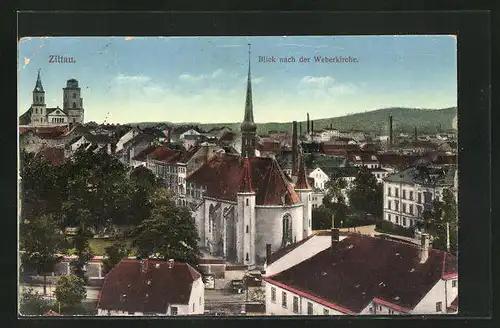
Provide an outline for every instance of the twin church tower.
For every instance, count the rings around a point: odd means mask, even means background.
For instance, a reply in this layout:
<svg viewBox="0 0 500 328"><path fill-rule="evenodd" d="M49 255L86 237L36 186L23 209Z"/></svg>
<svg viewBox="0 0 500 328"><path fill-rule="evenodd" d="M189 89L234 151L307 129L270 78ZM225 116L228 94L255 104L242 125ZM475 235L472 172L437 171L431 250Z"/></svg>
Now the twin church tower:
<svg viewBox="0 0 500 328"><path fill-rule="evenodd" d="M63 108L56 107L54 108L47 108L45 101L45 92L43 87L39 69L35 87L33 91L33 99L31 107L20 118L20 125L39 126L57 126L77 123L84 124L84 118L83 99L81 96L81 90L76 79L70 79L68 80L65 88L63 88Z"/></svg>

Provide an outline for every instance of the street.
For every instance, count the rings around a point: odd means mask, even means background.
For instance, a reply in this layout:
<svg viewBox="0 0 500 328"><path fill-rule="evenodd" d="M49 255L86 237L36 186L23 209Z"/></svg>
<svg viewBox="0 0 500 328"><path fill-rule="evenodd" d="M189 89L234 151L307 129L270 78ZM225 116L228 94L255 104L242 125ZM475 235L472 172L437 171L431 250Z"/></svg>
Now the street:
<svg viewBox="0 0 500 328"><path fill-rule="evenodd" d="M210 311L210 313L220 313L224 315L239 315L243 304L245 304L246 297L245 293L239 294L232 293L227 290L205 289L205 311Z"/></svg>

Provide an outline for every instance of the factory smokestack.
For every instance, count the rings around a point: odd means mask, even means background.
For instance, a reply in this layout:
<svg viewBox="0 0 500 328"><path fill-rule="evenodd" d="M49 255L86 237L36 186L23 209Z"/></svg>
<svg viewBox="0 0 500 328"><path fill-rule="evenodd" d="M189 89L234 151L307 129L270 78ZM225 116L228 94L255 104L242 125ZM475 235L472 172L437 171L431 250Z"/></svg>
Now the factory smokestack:
<svg viewBox="0 0 500 328"><path fill-rule="evenodd" d="M297 156L298 152L297 131L297 121L293 121L292 124L292 175L296 175L297 171Z"/></svg>
<svg viewBox="0 0 500 328"><path fill-rule="evenodd" d="M314 133L314 121L311 121L311 132L310 130L311 134Z"/></svg>
<svg viewBox="0 0 500 328"><path fill-rule="evenodd" d="M392 115L389 115L389 147L392 147L393 145L393 120Z"/></svg>
<svg viewBox="0 0 500 328"><path fill-rule="evenodd" d="M310 126L310 117L308 112L307 115L307 133L308 135L311 131Z"/></svg>

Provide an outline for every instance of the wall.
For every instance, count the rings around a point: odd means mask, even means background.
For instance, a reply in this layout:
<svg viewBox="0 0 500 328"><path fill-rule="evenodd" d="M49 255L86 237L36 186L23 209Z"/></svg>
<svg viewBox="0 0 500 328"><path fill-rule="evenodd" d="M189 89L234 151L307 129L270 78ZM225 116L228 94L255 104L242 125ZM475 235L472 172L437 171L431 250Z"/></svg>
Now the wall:
<svg viewBox="0 0 500 328"><path fill-rule="evenodd" d="M278 206L270 206L256 205L256 234L255 238L256 252L256 256L261 259L265 259L266 255L266 244L271 244L272 250L276 250L282 247L283 227L283 216L288 213L292 218L292 232L294 241L298 241L302 240L303 229L302 225L303 215L303 208L302 204L291 206L290 207Z"/></svg>
<svg viewBox="0 0 500 328"><path fill-rule="evenodd" d="M204 295L205 287L201 277L193 282L188 306L182 306L183 313L180 312L181 308L180 306L178 314L204 314L205 299Z"/></svg>
<svg viewBox="0 0 500 328"><path fill-rule="evenodd" d="M437 283L413 309L412 313L417 314L445 314L447 309L446 301L450 304L458 293L458 283L456 288L452 288L452 279L446 280L441 279ZM436 312L436 302L442 301L442 312ZM446 300L445 293L445 284L447 284L446 289L448 289L448 300Z"/></svg>
<svg viewBox="0 0 500 328"><path fill-rule="evenodd" d="M270 265L266 267L266 271L265 276L270 276L276 274L285 270L291 267L308 259L331 246L331 236L321 236L315 235L298 247L294 249ZM339 239L340 241L346 238L345 236L340 236ZM273 252L274 251L278 250L273 248Z"/></svg>
<svg viewBox="0 0 500 328"><path fill-rule="evenodd" d="M301 296L295 294L276 286L272 285L265 281L266 299L266 315L307 315L307 303L310 302L313 304L313 315L324 315L324 311L326 308L329 312L328 315L345 315L345 314ZM293 299L296 295L299 299L299 313L293 313ZM283 309L282 302L282 292L286 292L287 307ZM271 301L271 288L276 288L276 302Z"/></svg>
<svg viewBox="0 0 500 328"><path fill-rule="evenodd" d="M329 177L319 168L317 168L309 174L310 179L311 178L314 178L314 187L319 189L324 190L325 188L326 182L329 181Z"/></svg>

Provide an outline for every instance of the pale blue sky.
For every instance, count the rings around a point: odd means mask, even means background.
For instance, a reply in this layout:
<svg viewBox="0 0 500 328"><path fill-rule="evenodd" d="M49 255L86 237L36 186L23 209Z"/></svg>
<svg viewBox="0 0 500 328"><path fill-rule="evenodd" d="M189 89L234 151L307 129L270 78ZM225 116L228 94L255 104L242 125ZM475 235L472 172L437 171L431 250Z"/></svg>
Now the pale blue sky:
<svg viewBox="0 0 500 328"><path fill-rule="evenodd" d="M349 36L275 37L136 37L131 39L122 37L63 37L23 38L19 44L19 114L30 108L38 68L40 68L48 107L62 106L62 89L68 79L75 78L80 82L85 111L85 120L101 123L108 117L108 122L119 123L147 121L198 122L237 122L243 120L248 64L248 43L252 44L252 71L254 114L256 122L286 122L305 119L307 111L315 119L340 116L351 113L388 107L443 108L457 106L456 38L451 36ZM314 63L312 57L320 55L326 57L349 56L358 58L358 63ZM258 61L258 56L295 57L296 63L263 63ZM73 57L76 63L49 63L49 55ZM300 56L311 57L311 63L298 63Z"/></svg>

